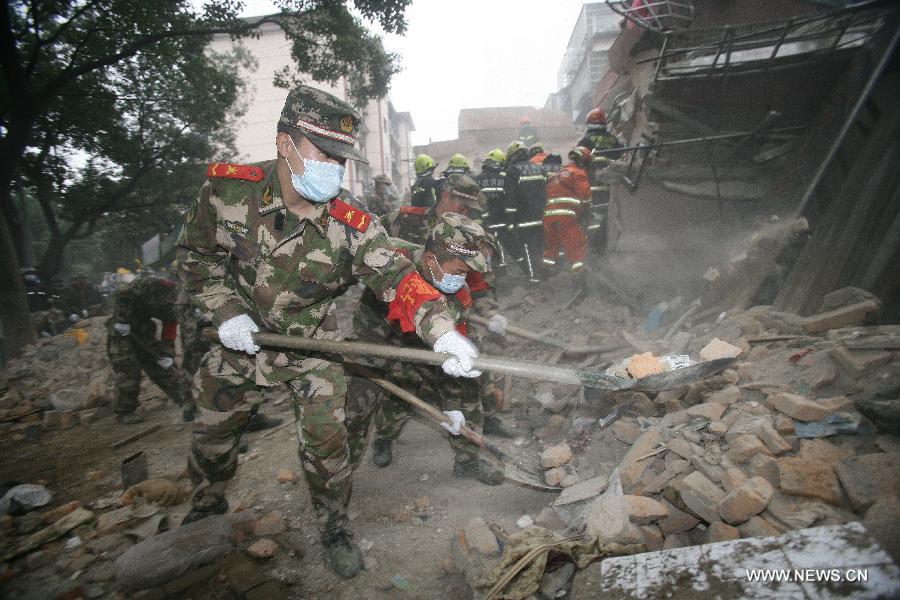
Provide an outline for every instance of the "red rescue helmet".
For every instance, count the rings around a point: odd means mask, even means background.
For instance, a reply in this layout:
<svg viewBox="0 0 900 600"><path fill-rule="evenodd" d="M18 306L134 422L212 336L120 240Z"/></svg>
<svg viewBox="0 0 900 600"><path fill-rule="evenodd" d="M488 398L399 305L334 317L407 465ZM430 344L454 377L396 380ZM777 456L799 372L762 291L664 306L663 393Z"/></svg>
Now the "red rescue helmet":
<svg viewBox="0 0 900 600"><path fill-rule="evenodd" d="M588 112L586 119L586 123L590 125L593 124L605 125L607 122L607 117L605 112L602 108L598 107Z"/></svg>
<svg viewBox="0 0 900 600"><path fill-rule="evenodd" d="M527 116L522 116L519 121L521 125L525 125L530 124L530 118Z"/></svg>

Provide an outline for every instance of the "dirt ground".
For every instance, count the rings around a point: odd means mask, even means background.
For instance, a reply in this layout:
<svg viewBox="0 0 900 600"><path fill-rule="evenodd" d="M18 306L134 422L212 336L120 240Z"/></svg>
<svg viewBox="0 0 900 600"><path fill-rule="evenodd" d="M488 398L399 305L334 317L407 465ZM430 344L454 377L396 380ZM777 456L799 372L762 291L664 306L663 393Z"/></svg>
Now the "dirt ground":
<svg viewBox="0 0 900 600"><path fill-rule="evenodd" d="M338 578L325 565L303 476L291 483L279 483L275 475L282 468L301 474L293 425L294 415L288 393L270 393L261 408L265 414L286 420L280 428L246 435L237 475L230 485L228 495L232 510L253 510L259 517L277 510L284 518L289 530L277 537L290 540L275 557L262 566L270 575L290 585L290 598L395 598L399 591L390 583L397 575L410 584L405 597L470 597L461 574L448 574L452 536L475 516L510 533L517 531L516 521L525 514L535 517L554 495L508 482L494 488L452 475L453 456L444 431L421 416L410 421L394 448L394 463L383 469L374 466L369 452L354 477L354 489L350 507L356 540L366 550L366 570L350 582ZM147 422L136 425L118 425L109 407L102 407L97 422L61 431L28 430L33 437L17 439L10 435L0 440L0 481L41 483L54 493L54 505L78 499L87 508L96 500L119 494L121 461L141 450L147 455L150 477L179 477L183 487L189 485L184 468L190 441L190 426L181 422L180 409L168 401L145 377L141 410ZM534 437L525 404L532 384L517 380L510 391L512 410L501 415L519 438L492 440L512 455L521 456L526 463L535 464L542 447ZM13 581L9 590L15 598L46 598L40 570ZM163 427L150 436L114 450L110 444L158 423ZM184 597L196 598L231 597L213 581ZM175 527L189 508L189 502L167 509L169 527ZM516 297L523 289L510 290L511 302L520 304L511 314L530 308ZM357 292L352 289L342 301L342 310L351 307ZM534 355L513 342L504 352Z"/></svg>
<svg viewBox="0 0 900 600"><path fill-rule="evenodd" d="M548 503L548 494L509 483L494 487L452 476L453 455L441 429L416 417L407 426L394 449L394 463L383 469L374 466L369 455L354 476L354 489L350 507L357 541L372 544L366 555L368 569L347 583L325 567L305 484L301 478L292 483L279 483L275 475L280 468L300 472L293 427L289 425L272 432L259 432L244 436L248 451L241 455L239 472L228 489L231 506L254 510L260 515L278 510L285 518L302 553L299 557L283 551L265 567L275 576L294 585L292 598L395 598L398 592L389 581L398 574L413 586L412 598L467 597L458 577L448 576L441 563L449 558L451 537L472 517L479 516L511 532L516 530L515 521L524 514L534 514ZM189 426L180 422L180 410L170 404L150 414L145 424L127 426L116 423L111 414L92 425L91 436L78 427L34 440L0 445L3 456L17 459L1 461L0 477L3 481L40 482L52 490L60 503L78 499L83 502L108 495L119 478L120 461L140 450L146 453L151 476L172 475L182 470L189 445ZM109 443L156 423L164 425L154 436L112 451ZM289 400L264 403L264 413L294 421ZM169 522L176 525L188 510L188 501L169 510ZM416 512L415 501L427 496L428 509ZM93 470L103 474L96 482L88 477ZM219 597L212 588L205 597Z"/></svg>

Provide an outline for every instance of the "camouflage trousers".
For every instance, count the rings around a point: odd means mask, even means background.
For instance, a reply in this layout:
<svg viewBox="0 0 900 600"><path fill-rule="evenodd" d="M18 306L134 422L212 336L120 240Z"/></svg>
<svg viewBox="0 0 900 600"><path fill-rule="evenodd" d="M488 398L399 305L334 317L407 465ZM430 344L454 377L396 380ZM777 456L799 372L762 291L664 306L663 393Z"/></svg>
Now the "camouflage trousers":
<svg viewBox="0 0 900 600"><path fill-rule="evenodd" d="M188 380L176 364L165 370L157 364L157 358L149 352L140 348L139 345L149 346L153 343L149 341L143 344L132 339L132 336L121 336L109 334L107 346L109 359L113 370L115 388L114 411L118 416L134 413L138 405L142 372L146 373L151 380L162 389L165 394L177 404L182 405L188 396Z"/></svg>
<svg viewBox="0 0 900 600"><path fill-rule="evenodd" d="M307 358L296 364L296 378L287 381L293 400L300 461L307 483L320 530L324 534L347 525L347 509L352 487L344 406L347 393L347 383L341 366L318 358ZM189 461L189 472L195 487L194 504L199 507L209 498L224 498L225 486L236 472L239 444L245 425L256 412L258 406L250 403L246 397L247 393L258 388L254 381L244 376L224 359L224 354L237 355L216 345L204 358L194 379L193 392L196 410ZM242 354L239 360L252 367L254 359Z"/></svg>
<svg viewBox="0 0 900 600"><path fill-rule="evenodd" d="M369 369L386 379L436 406L441 410L461 410L469 427L480 432L483 422L482 402L479 392L481 378L471 379L449 377L438 367L388 361L377 365L367 365ZM355 470L364 454L367 432L370 422L374 421L377 438L395 440L400 434L405 424L415 413L415 409L407 403L394 397L381 387L362 377L351 376L347 406L347 427L349 436L351 463ZM464 437L446 434L458 462L468 462L478 457L479 448Z"/></svg>

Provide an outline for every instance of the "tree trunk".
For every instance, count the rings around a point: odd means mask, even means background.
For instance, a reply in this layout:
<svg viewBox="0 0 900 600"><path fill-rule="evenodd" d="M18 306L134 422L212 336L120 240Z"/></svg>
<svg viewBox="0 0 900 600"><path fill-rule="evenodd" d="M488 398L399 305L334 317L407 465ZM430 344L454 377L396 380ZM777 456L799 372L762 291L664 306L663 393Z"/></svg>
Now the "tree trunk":
<svg viewBox="0 0 900 600"><path fill-rule="evenodd" d="M4 358L14 358L21 354L25 346L36 343L36 338L29 312L24 285L19 269L15 246L7 222L5 211L0 210L0 322L3 328ZM9 188L6 188L5 200L9 201Z"/></svg>
<svg viewBox="0 0 900 600"><path fill-rule="evenodd" d="M21 221L21 245L18 256L20 266L34 266L36 261L33 234L29 222L28 212L27 207L28 199L20 180L16 187L16 196L17 200L16 204Z"/></svg>
<svg viewBox="0 0 900 600"><path fill-rule="evenodd" d="M37 271L40 278L44 281L48 281L61 271L64 265L64 252L65 248L71 239L71 236L65 235L51 235L48 245L37 266Z"/></svg>

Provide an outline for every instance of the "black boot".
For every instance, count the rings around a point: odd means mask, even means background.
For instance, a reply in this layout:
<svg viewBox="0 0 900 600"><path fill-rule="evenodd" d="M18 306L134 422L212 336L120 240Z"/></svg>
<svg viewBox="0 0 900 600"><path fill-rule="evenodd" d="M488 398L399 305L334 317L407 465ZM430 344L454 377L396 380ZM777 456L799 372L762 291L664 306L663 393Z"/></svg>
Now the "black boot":
<svg viewBox="0 0 900 600"><path fill-rule="evenodd" d="M482 458L468 460L463 462L458 460L454 463L453 474L458 477L475 479L484 484L493 486L501 484L505 480L505 475L502 469L486 460Z"/></svg>
<svg viewBox="0 0 900 600"><path fill-rule="evenodd" d="M283 419L268 417L260 413L256 413L246 424L244 428L244 432L253 432L273 428L283 423Z"/></svg>
<svg viewBox="0 0 900 600"><path fill-rule="evenodd" d="M213 515L224 514L228 511L229 506L225 497L217 494L207 494L195 497L190 511L182 520L181 525L185 525Z"/></svg>
<svg viewBox="0 0 900 600"><path fill-rule="evenodd" d="M343 529L337 529L324 535L322 540L325 551L327 563L330 569L343 578L348 579L355 577L363 568L363 557L359 548L352 540L352 535Z"/></svg>
<svg viewBox="0 0 900 600"><path fill-rule="evenodd" d="M193 405L184 408L182 412L182 418L184 423L193 423L195 416L195 409Z"/></svg>
<svg viewBox="0 0 900 600"><path fill-rule="evenodd" d="M484 418L483 429L483 433L489 435L493 435L506 438L512 438L516 437L515 433L508 429L502 420L498 417L494 415L486 415Z"/></svg>
<svg viewBox="0 0 900 600"><path fill-rule="evenodd" d="M373 442L373 461L376 466L381 467L385 467L391 464L392 460L392 440L389 438L375 438Z"/></svg>

